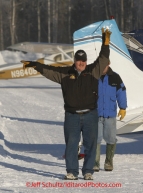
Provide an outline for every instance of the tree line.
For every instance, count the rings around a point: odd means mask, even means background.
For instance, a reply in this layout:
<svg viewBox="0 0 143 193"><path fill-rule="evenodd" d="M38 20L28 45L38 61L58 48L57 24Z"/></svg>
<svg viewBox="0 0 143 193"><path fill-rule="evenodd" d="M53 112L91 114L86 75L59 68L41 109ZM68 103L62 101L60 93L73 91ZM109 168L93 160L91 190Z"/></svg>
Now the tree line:
<svg viewBox="0 0 143 193"><path fill-rule="evenodd" d="M21 42L27 41L34 42L63 43L72 43L73 32L85 26L95 22L110 19L110 16L114 16L117 23L120 31L127 32L136 29L143 29L142 11L143 13L143 0L0 0L0 50L4 50L8 46Z"/></svg>

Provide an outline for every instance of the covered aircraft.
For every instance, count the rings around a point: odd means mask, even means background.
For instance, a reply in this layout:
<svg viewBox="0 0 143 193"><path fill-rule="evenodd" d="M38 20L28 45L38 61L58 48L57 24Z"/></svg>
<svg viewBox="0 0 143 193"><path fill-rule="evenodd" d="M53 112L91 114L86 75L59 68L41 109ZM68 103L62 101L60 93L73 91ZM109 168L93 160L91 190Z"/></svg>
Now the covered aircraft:
<svg viewBox="0 0 143 193"><path fill-rule="evenodd" d="M143 71L143 29L139 29L137 30L133 30L128 33L123 33L122 36L126 45L133 60L136 66L142 71Z"/></svg>

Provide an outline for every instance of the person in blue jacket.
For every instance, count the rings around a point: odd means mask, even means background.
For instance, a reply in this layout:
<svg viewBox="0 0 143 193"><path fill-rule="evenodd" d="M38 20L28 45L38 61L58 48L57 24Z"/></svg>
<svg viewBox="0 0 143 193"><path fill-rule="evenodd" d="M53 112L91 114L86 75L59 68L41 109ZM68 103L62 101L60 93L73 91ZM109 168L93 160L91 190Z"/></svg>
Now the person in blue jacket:
<svg viewBox="0 0 143 193"><path fill-rule="evenodd" d="M117 138L116 140L116 125L117 107L117 103L120 110L119 111L118 116L120 116L120 121L124 118L126 114L127 102L126 92L126 88L120 76L109 67L110 63L105 69L103 72L103 74L100 78L98 82L98 115L99 119L98 124L98 136L96 152L96 156L95 160L94 171L99 171L100 167L100 145L103 137L106 143L106 157L104 167L105 171L112 171L113 169L113 159L115 151Z"/></svg>

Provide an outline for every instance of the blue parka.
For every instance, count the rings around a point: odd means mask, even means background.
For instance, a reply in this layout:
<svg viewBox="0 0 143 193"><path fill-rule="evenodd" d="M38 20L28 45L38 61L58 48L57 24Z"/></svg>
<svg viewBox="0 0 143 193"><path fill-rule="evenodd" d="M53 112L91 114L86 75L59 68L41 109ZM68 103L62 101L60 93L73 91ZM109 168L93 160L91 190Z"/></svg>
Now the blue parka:
<svg viewBox="0 0 143 193"><path fill-rule="evenodd" d="M117 113L117 102L120 109L126 109L127 105L126 89L124 84L120 76L116 73L109 67L108 72L107 71L106 75L102 76L101 77L98 82L98 114L99 118L100 116L105 118L112 117L116 117Z"/></svg>

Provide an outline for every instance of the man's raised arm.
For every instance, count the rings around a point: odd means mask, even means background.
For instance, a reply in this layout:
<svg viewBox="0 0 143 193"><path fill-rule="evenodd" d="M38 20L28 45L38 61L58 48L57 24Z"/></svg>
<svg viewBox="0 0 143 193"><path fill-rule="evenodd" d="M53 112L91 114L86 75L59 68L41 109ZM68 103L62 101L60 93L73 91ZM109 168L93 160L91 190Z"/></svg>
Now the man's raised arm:
<svg viewBox="0 0 143 193"><path fill-rule="evenodd" d="M88 65L91 66L93 68L92 73L95 78L99 79L103 72L105 68L105 67L109 65L109 57L110 51L109 46L110 40L110 36L112 32L110 32L107 28L105 31L103 27L102 30L102 41L101 52L100 50L99 56L96 60L92 65Z"/></svg>

